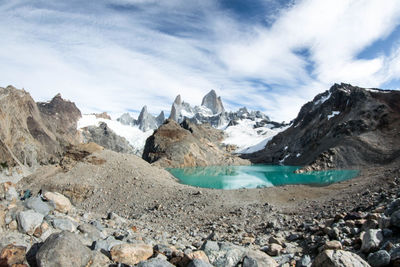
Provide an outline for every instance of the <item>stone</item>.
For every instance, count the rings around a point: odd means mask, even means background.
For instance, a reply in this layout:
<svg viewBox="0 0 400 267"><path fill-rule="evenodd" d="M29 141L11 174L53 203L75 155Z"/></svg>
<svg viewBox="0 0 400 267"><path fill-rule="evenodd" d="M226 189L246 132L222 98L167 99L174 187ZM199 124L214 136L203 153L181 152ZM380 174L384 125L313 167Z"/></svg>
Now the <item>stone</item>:
<svg viewBox="0 0 400 267"><path fill-rule="evenodd" d="M10 244L3 248L0 254L0 266L10 266L14 264L23 264L25 260L26 252L26 247L22 246L18 246L11 244Z"/></svg>
<svg viewBox="0 0 400 267"><path fill-rule="evenodd" d="M370 265L366 262L359 256L353 253L347 251L339 250L325 250L318 255L313 262L312 267L369 267Z"/></svg>
<svg viewBox="0 0 400 267"><path fill-rule="evenodd" d="M72 207L72 205L69 199L63 195L57 192L47 192L43 195L45 199L54 203L55 207L56 210L63 213L66 213L70 211Z"/></svg>
<svg viewBox="0 0 400 267"><path fill-rule="evenodd" d="M271 244L277 244L283 246L283 245L285 242L284 238L280 237L276 237L272 236L270 237L268 242Z"/></svg>
<svg viewBox="0 0 400 267"><path fill-rule="evenodd" d="M21 231L30 235L34 233L36 228L40 226L42 222L44 217L43 215L32 210L28 210L26 211L22 211L17 214L17 219L20 231Z"/></svg>
<svg viewBox="0 0 400 267"><path fill-rule="evenodd" d="M14 186L10 186L5 192L5 199L8 201L14 201L19 199L19 196Z"/></svg>
<svg viewBox="0 0 400 267"><path fill-rule="evenodd" d="M67 231L72 232L76 231L78 224L77 222L72 220L68 218L55 218L52 223L55 228L63 231Z"/></svg>
<svg viewBox="0 0 400 267"><path fill-rule="evenodd" d="M396 211L392 214L390 219L391 225L395 226L400 228L400 210L398 210Z"/></svg>
<svg viewBox="0 0 400 267"><path fill-rule="evenodd" d="M245 253L245 257L251 258L257 262L257 266L262 267L274 267L278 266L278 263L273 258L266 254L260 251L252 250L247 249Z"/></svg>
<svg viewBox="0 0 400 267"><path fill-rule="evenodd" d="M296 263L296 267L309 267L313 264L312 263L311 259L309 255L305 255Z"/></svg>
<svg viewBox="0 0 400 267"><path fill-rule="evenodd" d="M109 258L102 253L97 251L93 251L92 254L90 267L99 267L110 266L112 263Z"/></svg>
<svg viewBox="0 0 400 267"><path fill-rule="evenodd" d="M369 252L377 250L380 244L383 239L383 235L381 230L373 229L369 229L371 230L366 231L362 237L362 242L361 251L365 253L369 253Z"/></svg>
<svg viewBox="0 0 400 267"><path fill-rule="evenodd" d="M205 262L209 263L209 260L207 256L204 251L201 250L197 251L191 252L186 255L189 260L199 259Z"/></svg>
<svg viewBox="0 0 400 267"><path fill-rule="evenodd" d="M45 202L40 198L42 197L33 197L26 200L25 204L27 208L32 209L39 213L43 214L45 216L51 212L55 208L49 202Z"/></svg>
<svg viewBox="0 0 400 267"><path fill-rule="evenodd" d="M125 264L130 265L134 265L149 258L153 255L153 249L151 246L144 244L121 244L119 245L113 246L110 251L112 260L116 262Z"/></svg>
<svg viewBox="0 0 400 267"><path fill-rule="evenodd" d="M92 254L89 248L88 248L82 244L76 235L67 231L63 231L59 233L55 233L49 236L41 247L36 255L36 260L39 267L49 267L64 266L68 267L83 266L81 267L87 266L91 258Z"/></svg>
<svg viewBox="0 0 400 267"><path fill-rule="evenodd" d="M103 240L100 240L96 241L95 246L95 250L104 251L110 251L114 246L123 244L125 243L119 240L117 240L112 236L110 236Z"/></svg>
<svg viewBox="0 0 400 267"><path fill-rule="evenodd" d="M323 245L323 250L332 249L336 249L337 251L337 249L341 250L342 249L342 245L339 241L335 240L331 241L329 241L325 242L324 247Z"/></svg>
<svg viewBox="0 0 400 267"><path fill-rule="evenodd" d="M390 216L391 215L395 212L399 210L400 210L400 198L399 198L395 200L390 203L387 208L385 212L385 216L386 215Z"/></svg>
<svg viewBox="0 0 400 267"><path fill-rule="evenodd" d="M368 255L368 263L373 267L380 267L385 266L389 264L391 259L390 255L387 251L383 250L380 250L376 252Z"/></svg>
<svg viewBox="0 0 400 267"><path fill-rule="evenodd" d="M85 223L78 226L77 228L84 236L92 241L92 242L100 239L104 237L103 236L98 229L94 226L90 224Z"/></svg>
<svg viewBox="0 0 400 267"><path fill-rule="evenodd" d="M250 257L246 256L245 258L244 256L243 265L241 266L246 267L258 267L258 264L256 260Z"/></svg>
<svg viewBox="0 0 400 267"><path fill-rule="evenodd" d="M267 250L267 254L271 256L276 256L280 255L280 254L283 249L281 245L274 243L273 243L269 245Z"/></svg>
<svg viewBox="0 0 400 267"><path fill-rule="evenodd" d="M209 263L203 261L199 259L195 259L189 263L187 267L212 267L214 266Z"/></svg>
<svg viewBox="0 0 400 267"><path fill-rule="evenodd" d="M174 267L174 265L173 265L166 260L165 260L158 258L153 258L151 259L146 261L142 261L136 266L141 267Z"/></svg>

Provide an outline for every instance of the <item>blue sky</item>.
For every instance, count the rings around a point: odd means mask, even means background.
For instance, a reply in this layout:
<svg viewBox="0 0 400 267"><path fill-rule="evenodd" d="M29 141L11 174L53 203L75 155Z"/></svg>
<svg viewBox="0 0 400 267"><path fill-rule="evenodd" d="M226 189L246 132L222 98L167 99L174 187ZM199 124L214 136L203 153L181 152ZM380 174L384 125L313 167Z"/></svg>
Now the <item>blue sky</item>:
<svg viewBox="0 0 400 267"><path fill-rule="evenodd" d="M14 85L19 88L25 88L38 101L48 100L59 92L66 98L75 102L84 113L106 111L115 116L127 111L136 111L146 104L150 112L157 114L162 110L169 111L172 102L177 94L181 94L184 100L194 105L200 104L203 96L211 89L215 89L222 98L227 109L234 110L242 106L263 111L276 120L290 120L294 118L302 105L317 94L326 90L334 83L346 82L365 87L400 89L400 2L396 0L304 0L300 1L268 0L113 0L69 1L20 0L6 1L0 0L0 62L0 86Z"/></svg>

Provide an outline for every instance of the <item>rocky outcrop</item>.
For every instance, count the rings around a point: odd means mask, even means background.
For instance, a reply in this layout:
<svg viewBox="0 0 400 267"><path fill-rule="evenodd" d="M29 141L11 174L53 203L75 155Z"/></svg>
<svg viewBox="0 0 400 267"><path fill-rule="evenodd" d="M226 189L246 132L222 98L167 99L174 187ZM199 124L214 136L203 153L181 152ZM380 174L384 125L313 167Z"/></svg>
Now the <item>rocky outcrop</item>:
<svg viewBox="0 0 400 267"><path fill-rule="evenodd" d="M60 95L55 96L50 102L42 103L35 103L30 94L23 90L19 90L9 85L7 88L0 88L0 161L2 168L6 167L11 168L17 166L21 168L25 166L31 167L43 163L57 162L61 157L66 146L70 143L79 143L79 135L77 131L77 120L81 117L81 113L74 103L62 99Z"/></svg>
<svg viewBox="0 0 400 267"><path fill-rule="evenodd" d="M162 112L156 117L149 113L146 104L142 109L137 120L134 119L129 113L125 113L120 117L116 120L118 121L125 125L136 126L141 130L144 132L151 130L157 129L160 125L162 125L165 119L165 117L164 112Z"/></svg>
<svg viewBox="0 0 400 267"><path fill-rule="evenodd" d="M129 143L125 138L118 135L108 127L106 123L102 122L97 126L90 126L82 128L83 143L88 143L93 142L98 144L107 149L118 152L124 153L135 154L135 150Z"/></svg>
<svg viewBox="0 0 400 267"><path fill-rule="evenodd" d="M292 165L309 165L300 171L307 171L334 168L355 168L368 165L390 163L400 156L400 140L399 136L400 120L400 92L396 91L373 89L366 89L346 84L335 84L326 92L318 95L310 102L302 107L297 117L293 122L291 127L275 136L264 149L248 156L253 162Z"/></svg>
<svg viewBox="0 0 400 267"><path fill-rule="evenodd" d="M223 138L223 132L214 128L207 124L201 125L197 125L185 120L180 124L172 120L168 120L147 139L143 155L143 158L150 163L155 163L160 166L165 167L182 167L197 166L220 165L247 165L248 162L230 154L226 150L220 143Z"/></svg>
<svg viewBox="0 0 400 267"><path fill-rule="evenodd" d="M205 95L202 101L201 105L206 107L211 110L213 114L216 114L224 112L225 110L222 103L221 97L217 97L216 91L212 90L207 94Z"/></svg>

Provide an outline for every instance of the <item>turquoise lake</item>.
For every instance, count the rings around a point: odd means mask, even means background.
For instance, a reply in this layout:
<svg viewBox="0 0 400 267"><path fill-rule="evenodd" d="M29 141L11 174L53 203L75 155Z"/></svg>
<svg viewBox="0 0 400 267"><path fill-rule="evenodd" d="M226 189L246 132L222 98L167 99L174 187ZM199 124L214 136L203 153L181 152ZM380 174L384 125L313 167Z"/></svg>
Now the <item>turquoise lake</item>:
<svg viewBox="0 0 400 267"><path fill-rule="evenodd" d="M221 166L199 167L176 168L168 169L181 183L193 186L205 188L224 189L255 188L277 186L292 184L307 184L311 185L322 186L342 181L356 177L360 171L354 170L340 170L318 171L300 174L296 174L293 172L301 167L295 166L265 165L252 165L250 166Z"/></svg>

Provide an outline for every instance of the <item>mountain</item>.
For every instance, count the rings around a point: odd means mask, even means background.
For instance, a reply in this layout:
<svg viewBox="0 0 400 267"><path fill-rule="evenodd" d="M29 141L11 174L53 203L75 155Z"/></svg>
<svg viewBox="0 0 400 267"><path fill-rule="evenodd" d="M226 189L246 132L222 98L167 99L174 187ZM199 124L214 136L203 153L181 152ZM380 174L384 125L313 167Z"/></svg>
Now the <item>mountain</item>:
<svg viewBox="0 0 400 267"><path fill-rule="evenodd" d="M129 113L125 113L118 118L117 121L125 125L136 126L138 126L141 131L145 132L151 130L157 129L164 122L165 118L164 112L163 111L156 117L149 113L147 109L147 108L146 104L142 109L137 120L134 119Z"/></svg>
<svg viewBox="0 0 400 267"><path fill-rule="evenodd" d="M335 168L356 168L360 166L368 166L376 164L387 164L400 157L400 91L373 89L366 89L342 83L333 85L329 90L316 96L312 101L305 104L294 121L288 129L278 134L269 141L265 148L260 151L244 156L256 163L263 163L307 166L300 171L305 171Z"/></svg>
<svg viewBox="0 0 400 267"><path fill-rule="evenodd" d="M222 103L221 97L217 97L217 95L215 91L213 90L211 90L208 94L204 96L201 106L204 106L211 110L213 114L216 114L224 112L225 110Z"/></svg>
<svg viewBox="0 0 400 267"><path fill-rule="evenodd" d="M57 95L49 102L43 102L35 103L29 93L24 90L20 90L8 85L8 88L0 88L0 163L8 168L11 173L15 166L19 171L27 170L27 167L34 167L40 164L53 163L59 161L66 147L70 144L75 144L79 143L79 134L77 130L77 122L81 115L80 111L72 102L62 99L61 95Z"/></svg>
<svg viewBox="0 0 400 267"><path fill-rule="evenodd" d="M161 126L147 139L143 154L143 158L150 163L163 167L187 167L217 165L247 165L249 162L232 155L227 151L227 147L221 144L224 137L223 131L214 128L207 124L197 125L186 119L180 124L170 119Z"/></svg>
<svg viewBox="0 0 400 267"><path fill-rule="evenodd" d="M93 142L98 144L105 148L113 151L122 153L135 154L135 150L129 143L125 138L118 135L110 128L108 126L105 122L100 122L99 126L88 126L81 129L84 143L88 143Z"/></svg>

